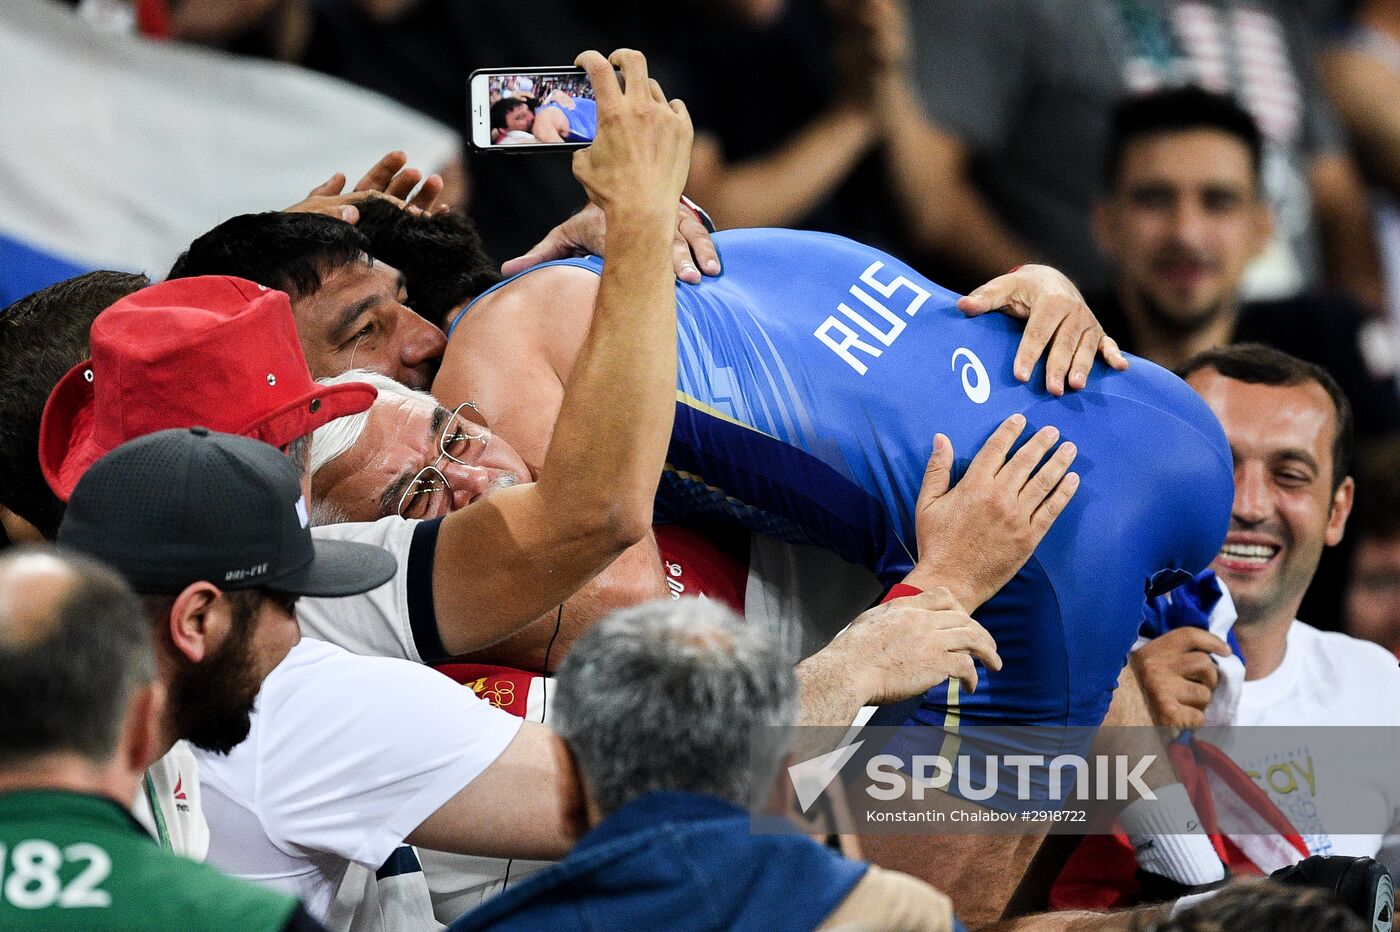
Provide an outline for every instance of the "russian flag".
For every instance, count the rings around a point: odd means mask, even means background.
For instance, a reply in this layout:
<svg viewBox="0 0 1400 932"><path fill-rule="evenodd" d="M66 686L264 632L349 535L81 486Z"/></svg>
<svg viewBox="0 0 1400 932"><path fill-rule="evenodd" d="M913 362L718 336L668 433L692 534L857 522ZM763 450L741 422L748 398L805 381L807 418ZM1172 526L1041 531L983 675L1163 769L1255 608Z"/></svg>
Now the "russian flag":
<svg viewBox="0 0 1400 932"><path fill-rule="evenodd" d="M432 172L458 154L458 133L378 95L296 67L101 30L63 5L45 0L0 1L0 307L56 281L96 268L140 271L159 279L189 241L231 215L287 207L337 170L354 179L392 149L407 151L411 163Z"/></svg>

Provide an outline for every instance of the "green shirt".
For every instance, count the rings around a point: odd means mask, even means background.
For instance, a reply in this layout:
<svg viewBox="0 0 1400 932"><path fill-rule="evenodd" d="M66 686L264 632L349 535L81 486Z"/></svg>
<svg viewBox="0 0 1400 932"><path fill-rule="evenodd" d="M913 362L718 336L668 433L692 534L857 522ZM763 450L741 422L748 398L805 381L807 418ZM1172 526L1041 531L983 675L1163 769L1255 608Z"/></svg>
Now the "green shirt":
<svg viewBox="0 0 1400 932"><path fill-rule="evenodd" d="M47 790L0 794L0 931L75 930L113 932L212 932L282 930L298 906L296 898L225 876L212 868L163 851L119 804L101 797Z"/></svg>

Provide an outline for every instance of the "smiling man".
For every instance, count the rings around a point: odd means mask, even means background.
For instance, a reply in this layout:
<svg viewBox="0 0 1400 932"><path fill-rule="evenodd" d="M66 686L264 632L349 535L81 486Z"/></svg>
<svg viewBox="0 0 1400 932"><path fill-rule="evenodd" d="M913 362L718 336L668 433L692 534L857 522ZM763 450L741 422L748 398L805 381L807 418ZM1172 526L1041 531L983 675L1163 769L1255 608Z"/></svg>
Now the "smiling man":
<svg viewBox="0 0 1400 932"><path fill-rule="evenodd" d="M1293 618L1325 548L1340 543L1353 500L1354 483L1348 472L1352 440L1352 416L1344 395L1326 371L1260 345L1242 344L1201 354L1188 363L1183 374L1220 420L1231 446L1235 470L1235 493L1229 534L1212 567L1231 592L1240 617L1236 630L1246 657L1249 681L1262 679L1280 668L1293 630L1318 633Z"/></svg>
<svg viewBox="0 0 1400 932"><path fill-rule="evenodd" d="M1379 646L1305 624L1296 617L1324 550L1341 542L1353 501L1353 481L1348 472L1352 440L1352 414L1337 384L1326 371L1259 344L1240 344L1208 351L1190 360L1181 372L1221 422L1232 450L1235 492L1228 535L1212 567L1230 591L1238 615L1233 627L1245 661L1245 680L1232 713L1229 692L1189 670L1204 651L1230 652L1222 640L1192 627L1169 632L1136 652L1140 678L1160 724L1173 725L1160 711L1172 707L1171 697L1198 691L1197 707L1215 720L1250 726L1292 726L1284 729L1235 729L1228 752L1292 822L1313 854L1374 855L1394 871L1400 864L1400 800L1394 790L1395 726L1400 726L1400 671L1393 656ZM1319 726L1380 726L1352 731L1347 753L1338 753L1344 739L1329 738Z"/></svg>

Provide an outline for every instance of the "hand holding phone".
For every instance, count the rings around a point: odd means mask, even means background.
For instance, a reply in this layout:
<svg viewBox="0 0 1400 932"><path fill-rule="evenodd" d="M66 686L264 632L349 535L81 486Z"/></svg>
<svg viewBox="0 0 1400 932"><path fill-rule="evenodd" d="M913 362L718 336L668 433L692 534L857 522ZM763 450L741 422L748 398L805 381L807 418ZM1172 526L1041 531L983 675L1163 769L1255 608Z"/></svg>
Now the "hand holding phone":
<svg viewBox="0 0 1400 932"><path fill-rule="evenodd" d="M671 224L688 174L693 128L683 102L667 100L659 84L648 76L645 57L635 50L621 49L614 52L610 62L622 72L616 76L603 56L593 51L583 52L577 60L592 78L597 103L598 131L594 145L573 154L573 172L592 200L609 216L609 227L617 228L612 213L616 208L635 220L647 215L665 216Z"/></svg>

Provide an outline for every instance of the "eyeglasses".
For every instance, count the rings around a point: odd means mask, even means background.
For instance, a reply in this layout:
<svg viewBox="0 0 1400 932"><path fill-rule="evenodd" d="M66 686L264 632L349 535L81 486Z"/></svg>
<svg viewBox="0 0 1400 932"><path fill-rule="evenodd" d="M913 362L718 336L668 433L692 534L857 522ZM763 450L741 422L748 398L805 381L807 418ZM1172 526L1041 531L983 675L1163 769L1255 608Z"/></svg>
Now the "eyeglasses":
<svg viewBox="0 0 1400 932"><path fill-rule="evenodd" d="M435 462L419 471L407 486L399 501L397 513L402 518L420 518L440 513L443 497L451 494L451 484L439 467L444 458L460 465L469 465L463 458L471 441L481 441L484 448L489 442L489 432L469 433L470 424L459 417L464 409L470 408L479 419L480 413L475 404L469 401L460 405L452 411L439 438L439 455Z"/></svg>

